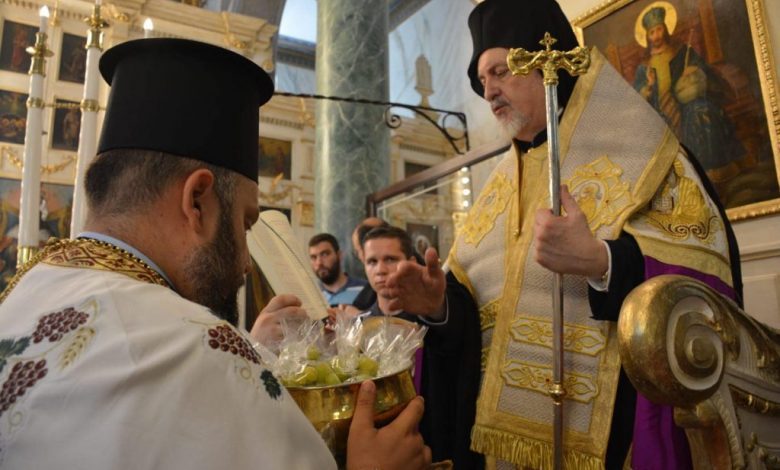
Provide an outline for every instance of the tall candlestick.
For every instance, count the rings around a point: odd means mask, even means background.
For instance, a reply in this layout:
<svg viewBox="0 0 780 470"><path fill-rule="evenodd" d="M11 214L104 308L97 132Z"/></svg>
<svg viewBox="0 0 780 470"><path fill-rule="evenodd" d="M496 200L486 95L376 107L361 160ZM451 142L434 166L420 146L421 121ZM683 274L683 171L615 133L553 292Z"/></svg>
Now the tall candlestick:
<svg viewBox="0 0 780 470"><path fill-rule="evenodd" d="M81 104L81 125L79 138L78 157L76 168L76 175L70 232L71 238L75 238L83 229L87 214L86 196L84 190L84 179L86 171L94 158L97 145L97 114L99 110L98 97L100 77L98 70L98 65L102 50L103 29L108 27L108 23L101 18L100 13L101 0L96 0L92 15L85 19L89 26L86 45L87 51L84 92Z"/></svg>
<svg viewBox="0 0 780 470"><path fill-rule="evenodd" d="M42 129L42 117L44 105L43 94L46 63L46 58L52 55L46 44L49 12L48 7L44 6L39 10L40 20L40 25L35 44L26 50L32 57L29 73L30 77L30 85L27 103L27 115L21 189L18 242L17 261L17 268L27 262L37 251L39 243L40 211L40 166L43 134Z"/></svg>
<svg viewBox="0 0 780 470"><path fill-rule="evenodd" d="M150 38L154 29L154 25L152 19L147 17L144 22L143 25L144 34L144 38Z"/></svg>

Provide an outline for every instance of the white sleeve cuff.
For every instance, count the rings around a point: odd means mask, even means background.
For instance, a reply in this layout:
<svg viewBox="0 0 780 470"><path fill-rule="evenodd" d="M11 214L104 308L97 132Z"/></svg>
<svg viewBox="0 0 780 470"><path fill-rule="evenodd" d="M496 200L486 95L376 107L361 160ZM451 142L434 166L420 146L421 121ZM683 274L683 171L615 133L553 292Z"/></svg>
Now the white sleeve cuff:
<svg viewBox="0 0 780 470"><path fill-rule="evenodd" d="M611 251L608 243L604 240L600 240L606 249L608 257L608 266L607 270L604 275L600 278L594 278L588 277L587 280L588 284L595 290L599 292L607 292L608 290L611 278L612 258Z"/></svg>

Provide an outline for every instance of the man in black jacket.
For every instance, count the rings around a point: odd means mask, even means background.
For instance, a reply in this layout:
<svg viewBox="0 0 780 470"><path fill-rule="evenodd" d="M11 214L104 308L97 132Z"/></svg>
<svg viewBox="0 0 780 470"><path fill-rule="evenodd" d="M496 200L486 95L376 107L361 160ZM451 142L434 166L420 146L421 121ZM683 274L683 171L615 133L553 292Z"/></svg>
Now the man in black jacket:
<svg viewBox="0 0 780 470"><path fill-rule="evenodd" d="M364 266L371 288L379 293L374 303L367 308L373 315L390 315L427 325L429 329L425 337L422 355L416 358L423 361L415 370L421 375L415 377L420 393L426 399L426 408L419 428L426 444L430 447L434 461L452 460L456 469L474 469L483 467L483 457L470 450L470 433L474 420L479 382L480 339L478 314L474 303L466 289L452 278L446 289L445 308L433 315L422 317L402 311L393 311L388 304L391 299L382 294L386 280L396 271L400 263L407 262L418 264L409 235L402 229L385 224L369 230L362 238L362 249L364 256Z"/></svg>

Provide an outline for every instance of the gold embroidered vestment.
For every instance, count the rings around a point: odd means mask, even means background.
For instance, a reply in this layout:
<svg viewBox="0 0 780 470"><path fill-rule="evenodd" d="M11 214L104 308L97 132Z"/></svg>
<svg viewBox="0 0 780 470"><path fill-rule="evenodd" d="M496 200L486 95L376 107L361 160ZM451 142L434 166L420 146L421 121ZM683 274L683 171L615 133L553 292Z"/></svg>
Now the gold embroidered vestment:
<svg viewBox="0 0 780 470"><path fill-rule="evenodd" d="M450 253L447 266L473 296L480 311L483 348L483 380L472 437L472 449L487 455L489 464L493 458L532 468L552 468L552 402L546 391L552 377L552 275L533 260L533 214L548 204L546 144L522 156L522 172L518 172L518 151L513 147L497 166L474 205ZM594 234L603 239L616 239L623 230L631 231L644 255L693 267L731 283L723 225L676 140L660 116L631 88L597 51L593 51L591 70L579 79L560 124L561 177L581 207ZM603 468L620 366L613 322L592 320L588 300L586 279L575 276L564 276L565 401L564 462L567 468L589 469Z"/></svg>

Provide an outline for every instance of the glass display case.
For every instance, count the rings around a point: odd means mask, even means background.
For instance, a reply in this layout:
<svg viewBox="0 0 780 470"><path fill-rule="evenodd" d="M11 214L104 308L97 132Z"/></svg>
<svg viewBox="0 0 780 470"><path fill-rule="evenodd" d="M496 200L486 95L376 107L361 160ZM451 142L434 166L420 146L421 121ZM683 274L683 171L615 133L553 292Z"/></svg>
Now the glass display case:
<svg viewBox="0 0 780 470"><path fill-rule="evenodd" d="M435 247L443 258L448 253L458 231L476 196L472 169L476 165L508 150L508 145L492 143L472 150L461 156L455 157L371 194L367 198L367 214L379 217L393 225L406 229L412 239L415 250L422 254L430 246Z"/></svg>

